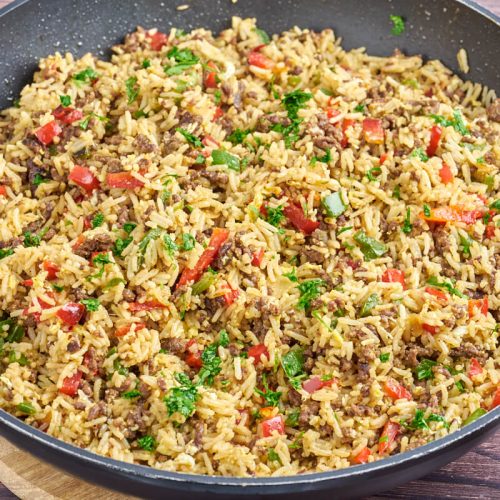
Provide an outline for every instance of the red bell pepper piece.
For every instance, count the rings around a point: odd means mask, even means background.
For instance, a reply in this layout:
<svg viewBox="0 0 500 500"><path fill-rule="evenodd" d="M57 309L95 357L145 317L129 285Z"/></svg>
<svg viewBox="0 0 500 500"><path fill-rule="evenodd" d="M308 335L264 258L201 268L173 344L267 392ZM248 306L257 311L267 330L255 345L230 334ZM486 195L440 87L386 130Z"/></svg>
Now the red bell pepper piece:
<svg viewBox="0 0 500 500"><path fill-rule="evenodd" d="M253 362L254 364L258 364L261 360L261 356L263 355L268 359L270 358L269 353L267 347L263 344L257 344L257 345L250 347L247 352L249 358L253 358Z"/></svg>
<svg viewBox="0 0 500 500"><path fill-rule="evenodd" d="M135 326L135 330L133 331L138 331L145 328L147 326L143 323L130 323L132 324L124 325L116 329L115 334L116 337L120 337L124 336L129 333L129 332L134 324Z"/></svg>
<svg viewBox="0 0 500 500"><path fill-rule="evenodd" d="M368 459L371 454L371 450L369 448L365 447L350 461L354 464L364 464L368 462Z"/></svg>
<svg viewBox="0 0 500 500"><path fill-rule="evenodd" d="M493 397L493 399L489 409L492 410L498 406L500 406L500 386L498 387L497 387L496 391Z"/></svg>
<svg viewBox="0 0 500 500"><path fill-rule="evenodd" d="M442 166L439 172L440 177L443 184L446 184L451 182L455 179L454 178L453 174L448 164L444 162L443 162Z"/></svg>
<svg viewBox="0 0 500 500"><path fill-rule="evenodd" d="M328 119L330 119L339 115L340 113L340 111L331 107L327 107L326 110Z"/></svg>
<svg viewBox="0 0 500 500"><path fill-rule="evenodd" d="M469 318L471 318L477 314L478 312L486 316L488 313L489 304L488 303L488 298L487 296L481 299L472 299L468 301L468 308Z"/></svg>
<svg viewBox="0 0 500 500"><path fill-rule="evenodd" d="M212 119L212 123L216 121L224 115L224 113L223 109L219 106L218 105L215 109L214 114Z"/></svg>
<svg viewBox="0 0 500 500"><path fill-rule="evenodd" d="M68 179L74 182L78 185L83 188L89 193L96 189L100 188L100 183L93 173L91 172L89 168L78 165L75 165L69 174Z"/></svg>
<svg viewBox="0 0 500 500"><path fill-rule="evenodd" d="M256 50L258 49L256 48L248 54L248 64L252 66L256 66L263 69L271 69L274 67L275 63L270 59Z"/></svg>
<svg viewBox="0 0 500 500"><path fill-rule="evenodd" d="M490 224L486 226L485 233L486 238L490 239L494 238L495 234L495 226L492 224Z"/></svg>
<svg viewBox="0 0 500 500"><path fill-rule="evenodd" d="M58 266L50 260L45 260L42 265L44 270L47 271L47 279L50 281L56 279L57 279L57 274L60 270L59 266Z"/></svg>
<svg viewBox="0 0 500 500"><path fill-rule="evenodd" d="M86 309L83 304L73 302L69 302L64 305L57 311L56 316L69 326L74 326L80 321L84 314Z"/></svg>
<svg viewBox="0 0 500 500"><path fill-rule="evenodd" d="M261 264L263 259L264 255L265 252L263 248L260 248L253 253L251 263L253 266L260 267Z"/></svg>
<svg viewBox="0 0 500 500"><path fill-rule="evenodd" d="M433 335L437 333L438 327L434 325L430 325L425 323L422 324L422 329L427 332Z"/></svg>
<svg viewBox="0 0 500 500"><path fill-rule="evenodd" d="M133 302L128 304L128 309L132 312L146 311L150 311L156 309L162 309L168 307L155 299L150 301L146 301L142 303L137 302Z"/></svg>
<svg viewBox="0 0 500 500"><path fill-rule="evenodd" d="M161 32L156 32L156 33L152 35L147 35L150 40L150 45L152 50L159 51L166 44L168 40L168 36L165 34Z"/></svg>
<svg viewBox="0 0 500 500"><path fill-rule="evenodd" d="M58 106L53 112L53 115L56 119L65 124L70 124L74 122L83 118L83 111L69 107Z"/></svg>
<svg viewBox="0 0 500 500"><path fill-rule="evenodd" d="M118 172L116 173L108 173L106 180L109 187L113 188L132 189L141 187L145 184L142 181L136 178L129 172Z"/></svg>
<svg viewBox="0 0 500 500"><path fill-rule="evenodd" d="M212 71L208 70L205 71L204 82L204 87L207 88L216 88L217 86L217 73L218 69L214 62L213 61L209 61L206 66L212 69Z"/></svg>
<svg viewBox="0 0 500 500"><path fill-rule="evenodd" d="M307 380L302 383L302 388L307 392L311 394L325 387L330 387L337 381L332 378L328 380L322 380L319 376L314 376Z"/></svg>
<svg viewBox="0 0 500 500"><path fill-rule="evenodd" d="M185 268L184 269L176 286L178 288L190 282L195 282L199 280L204 272L210 265L216 257L222 244L226 241L229 235L229 231L222 228L215 228L212 233L208 246L204 251L193 269Z"/></svg>
<svg viewBox="0 0 500 500"><path fill-rule="evenodd" d="M5 185L0 185L0 196L7 196L7 192L6 187Z"/></svg>
<svg viewBox="0 0 500 500"><path fill-rule="evenodd" d="M71 376L64 379L61 387L59 390L59 392L67 395L72 397L76 395L82 378L82 372L78 370L75 374Z"/></svg>
<svg viewBox="0 0 500 500"><path fill-rule="evenodd" d="M185 358L185 362L192 368L199 369L201 368L203 364L200 353L198 352L189 352Z"/></svg>
<svg viewBox="0 0 500 500"><path fill-rule="evenodd" d="M228 283L228 291L223 295L226 306L229 306L233 304L239 296L239 290L235 289L233 289Z"/></svg>
<svg viewBox="0 0 500 500"><path fill-rule="evenodd" d="M272 435L276 431L277 433L282 435L285 434L285 424L284 419L282 415L277 415L264 421L259 424L259 434L263 437L268 437Z"/></svg>
<svg viewBox="0 0 500 500"><path fill-rule="evenodd" d="M407 390L404 386L393 379L388 377L384 385L384 392L390 397L395 400L402 399L412 400L412 396L411 392Z"/></svg>
<svg viewBox="0 0 500 500"><path fill-rule="evenodd" d="M378 452L381 454L385 453L391 446L395 440L400 431L400 425L394 422L388 421L385 425L383 431L379 440Z"/></svg>
<svg viewBox="0 0 500 500"><path fill-rule="evenodd" d="M391 283L400 283L403 287L404 290L406 288L405 279L405 275L403 271L395 269L388 269L386 270L385 270L382 276L382 282Z"/></svg>
<svg viewBox="0 0 500 500"><path fill-rule="evenodd" d="M383 155L382 153L379 159L379 165L383 165L387 159L388 158L388 154L387 153L383 153Z"/></svg>
<svg viewBox="0 0 500 500"><path fill-rule="evenodd" d="M35 135L40 142L46 146L52 143L55 137L60 135L62 133L62 129L57 122L54 120L39 128L35 133Z"/></svg>
<svg viewBox="0 0 500 500"><path fill-rule="evenodd" d="M21 282L22 287L23 286L28 287L32 287L33 285L33 281L32 279L28 279Z"/></svg>
<svg viewBox="0 0 500 500"><path fill-rule="evenodd" d="M366 142L370 144L382 144L384 141L384 130L382 126L382 122L380 119L366 118L363 121L363 131L364 137Z"/></svg>
<svg viewBox="0 0 500 500"><path fill-rule="evenodd" d="M446 293L436 288L432 287L426 287L425 290L428 293L432 295L437 299L440 300L447 301L447 297Z"/></svg>
<svg viewBox="0 0 500 500"><path fill-rule="evenodd" d="M354 125L355 121L356 120L345 118L342 122L341 128L342 130L342 138L340 143L342 148L346 148L348 146L349 142L349 141L345 133L348 128Z"/></svg>
<svg viewBox="0 0 500 500"><path fill-rule="evenodd" d="M473 224L475 221L483 216L483 212L479 210L464 210L456 206L444 206L432 209L430 215L426 216L423 212L419 214L419 217L424 220L431 222L445 223L452 222L463 222L467 224Z"/></svg>
<svg viewBox="0 0 500 500"><path fill-rule="evenodd" d="M430 135L430 141L426 151L427 156L431 157L435 155L438 146L441 138L442 133L442 129L439 125L435 125L431 128Z"/></svg>
<svg viewBox="0 0 500 500"><path fill-rule="evenodd" d="M468 374L469 378L472 378L478 375L482 374L483 370L482 366L476 358L472 358L470 361L469 369Z"/></svg>
<svg viewBox="0 0 500 500"><path fill-rule="evenodd" d="M284 208L283 212L289 221L294 227L302 232L307 235L309 235L313 232L320 226L320 222L311 220L306 218L303 211L302 207L294 203L291 203Z"/></svg>

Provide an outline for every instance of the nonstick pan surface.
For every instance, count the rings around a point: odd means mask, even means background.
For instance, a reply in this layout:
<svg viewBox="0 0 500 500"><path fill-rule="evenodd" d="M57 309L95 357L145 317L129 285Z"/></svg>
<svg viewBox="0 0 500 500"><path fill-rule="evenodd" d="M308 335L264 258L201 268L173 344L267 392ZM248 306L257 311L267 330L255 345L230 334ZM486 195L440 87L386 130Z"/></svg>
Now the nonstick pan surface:
<svg viewBox="0 0 500 500"><path fill-rule="evenodd" d="M109 54L108 47L122 40L124 35L139 26L168 30L172 25L187 30L198 27L207 27L217 32L229 26L231 16L256 17L260 27L273 34L297 25L317 30L332 28L343 38L343 46L349 48L365 46L370 54L388 56L396 47L408 54L421 54L429 58L438 58L458 74L456 55L461 47L468 51L470 72L466 77L500 91L500 68L498 64L498 52L500 45L500 22L498 18L472 2L449 0L397 0L239 0L235 5L229 0L107 0L18 0L0 11L0 108L7 107L30 80L40 58L52 53L69 51L78 57L89 51L105 57ZM341 470L289 477L261 478L235 478L202 476L168 472L117 461L96 455L48 436L0 410L0 433L17 445L68 471L92 482L142 497L186 499L233 498L241 496L288 498L341 498L361 496L388 489L428 473L458 457L487 437L500 423L500 407L450 436L410 451L373 463ZM398 37L391 35L390 14L403 16L407 21L405 33ZM189 10L179 11L175 8L182 3L189 3Z"/></svg>

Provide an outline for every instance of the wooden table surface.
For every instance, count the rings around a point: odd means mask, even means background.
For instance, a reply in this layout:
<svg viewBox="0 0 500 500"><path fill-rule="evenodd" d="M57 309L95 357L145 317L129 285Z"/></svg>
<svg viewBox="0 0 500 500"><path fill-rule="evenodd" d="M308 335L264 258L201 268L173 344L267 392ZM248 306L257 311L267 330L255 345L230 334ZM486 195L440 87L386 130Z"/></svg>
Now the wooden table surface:
<svg viewBox="0 0 500 500"><path fill-rule="evenodd" d="M500 431L494 436L477 448L468 453L458 460L435 472L419 480L414 481L388 492L370 498L375 499L394 499L398 498L407 499L487 499L500 498ZM480 4L500 15L500 0L475 0ZM17 498L4 486L0 482L0 500L12 499ZM0 0L0 8L8 4L12 0Z"/></svg>

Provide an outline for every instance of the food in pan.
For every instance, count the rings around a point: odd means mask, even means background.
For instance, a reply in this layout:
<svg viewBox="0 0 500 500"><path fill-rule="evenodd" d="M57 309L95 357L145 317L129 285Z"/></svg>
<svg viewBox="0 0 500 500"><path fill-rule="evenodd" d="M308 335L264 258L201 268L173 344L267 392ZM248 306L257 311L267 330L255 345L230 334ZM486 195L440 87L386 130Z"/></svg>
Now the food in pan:
<svg viewBox="0 0 500 500"><path fill-rule="evenodd" d="M455 431L500 404L498 360L500 203L498 178L500 102L492 91L462 80L438 62L394 52L391 57L372 57L362 49L345 52L331 29L317 33L297 28L271 39L250 20L234 19L232 27L215 38L207 30L136 31L115 48L110 62L57 54L41 61L39 70L13 107L2 112L0 124L0 305L3 312L0 390L1 407L48 434L102 455L167 470L233 476L287 475L340 468L376 460L411 449Z"/></svg>

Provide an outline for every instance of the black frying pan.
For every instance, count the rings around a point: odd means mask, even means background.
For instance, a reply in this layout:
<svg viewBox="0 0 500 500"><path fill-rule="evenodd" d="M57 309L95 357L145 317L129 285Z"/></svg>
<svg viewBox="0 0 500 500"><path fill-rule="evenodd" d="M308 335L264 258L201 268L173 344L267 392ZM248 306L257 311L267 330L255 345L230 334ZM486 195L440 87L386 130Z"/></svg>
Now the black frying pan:
<svg viewBox="0 0 500 500"><path fill-rule="evenodd" d="M174 26L188 30L195 27L208 27L215 31L226 28L232 15L256 17L260 26L270 33L279 32L295 25L320 30L331 26L343 38L345 48L364 46L374 55L388 55L397 47L410 54L418 53L440 60L457 72L456 54L461 47L467 48L471 70L466 78L483 83L500 93L500 70L498 63L500 40L500 19L470 1L442 0L343 0L240 0L235 5L229 0L30 0L19 0L0 11L0 108L8 105L31 78L38 59L56 51L70 51L78 57L88 51L106 56L108 47L118 42L138 25L163 29ZM99 483L124 492L150 498L210 498L275 495L279 498L336 498L360 496L388 489L428 473L460 456L491 434L500 423L500 407L472 424L449 436L411 451L374 463L336 471L289 477L249 479L199 476L161 471L108 459L85 451L48 436L0 410L0 433L17 445L93 483ZM390 14L403 15L407 21L407 30L397 38L391 34ZM177 12L176 5L189 2L191 9Z"/></svg>

